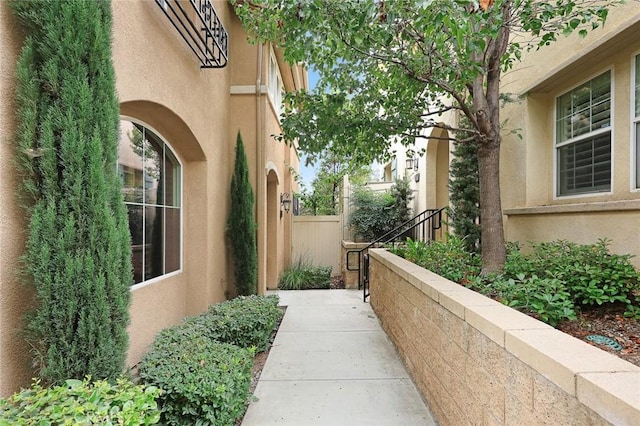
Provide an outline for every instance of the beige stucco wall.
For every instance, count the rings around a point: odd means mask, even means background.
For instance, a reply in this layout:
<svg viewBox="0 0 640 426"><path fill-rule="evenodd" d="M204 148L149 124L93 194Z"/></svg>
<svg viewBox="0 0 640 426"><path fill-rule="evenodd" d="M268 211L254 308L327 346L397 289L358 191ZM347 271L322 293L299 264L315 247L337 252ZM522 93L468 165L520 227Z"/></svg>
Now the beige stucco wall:
<svg viewBox="0 0 640 426"><path fill-rule="evenodd" d="M501 186L503 207L505 214L505 233L508 240L533 240L538 241L561 238L583 243L593 243L599 238L607 237L612 240L611 247L614 252L640 254L640 241L636 234L640 220L640 191L632 188L631 176L634 172L632 158L634 154L631 131L631 74L632 60L640 51L640 2L628 2L628 4L612 8L605 27L591 32L585 39L575 35L561 39L552 45L525 54L522 63L516 64L514 70L505 74L502 83L502 90L522 98L502 108L502 121L506 121L501 156ZM554 143L556 97L607 70L611 70L613 115L612 147L612 192L560 197L555 194ZM523 139L507 133L517 128ZM625 205L622 212L617 209L624 201ZM635 257L635 262L640 267L640 257Z"/></svg>
<svg viewBox="0 0 640 426"><path fill-rule="evenodd" d="M12 140L16 124L14 115L15 65L22 40L15 19L10 10L7 2L0 2L0 50L2 57L0 64L0 160L0 244L0 396L14 391L17 383L27 383L32 374L28 367L30 361L23 356L29 353L29 348L19 335L22 325L22 315L30 300L28 289L20 284L17 279L18 267L18 259L23 249L23 242L21 230L25 225L16 195L15 188L18 182L14 166L11 160L14 156Z"/></svg>
<svg viewBox="0 0 640 426"><path fill-rule="evenodd" d="M178 271L132 287L131 323L129 327L130 347L127 362L131 367L139 360L158 331L229 297L234 295L234 282L226 232L230 182L234 164L236 135L239 130L242 134L249 163L251 180L257 200L256 209L259 236L260 290L265 292L267 265L272 273L274 282L290 260L291 214L280 215L279 193L296 190L288 165L299 167L295 148L273 141L269 136L281 132L266 92L256 98L258 46L247 44L247 38L228 1L217 0L212 3L229 34L229 61L227 67L220 69L201 69L199 62L154 1L112 1L114 27L113 58L122 116L145 124L168 142L182 165L182 268ZM23 246L21 230L24 225L15 195L16 178L10 161L3 161L0 167L0 208L2 247L0 253L0 397L28 384L33 373L24 367L29 363L28 348L19 336L21 317L29 300L28 293L16 280L17 261ZM19 29L5 1L0 3L0 51L4 52L0 77L0 155L4 160L13 157L9 141L14 130L13 97L15 82L15 62L21 40ZM308 85L305 71L279 61L286 90ZM268 70L268 49L263 49L261 84L266 89ZM239 86L253 87L253 92L236 94ZM265 233L270 222L275 225L268 241ZM270 169L272 180L269 198L267 180Z"/></svg>
<svg viewBox="0 0 640 426"><path fill-rule="evenodd" d="M485 297L381 249L370 251L371 259L370 281L371 289L370 302L384 329L394 344L437 421L444 425L465 425L472 424L495 425L636 425L640 416L640 368L495 301Z"/></svg>

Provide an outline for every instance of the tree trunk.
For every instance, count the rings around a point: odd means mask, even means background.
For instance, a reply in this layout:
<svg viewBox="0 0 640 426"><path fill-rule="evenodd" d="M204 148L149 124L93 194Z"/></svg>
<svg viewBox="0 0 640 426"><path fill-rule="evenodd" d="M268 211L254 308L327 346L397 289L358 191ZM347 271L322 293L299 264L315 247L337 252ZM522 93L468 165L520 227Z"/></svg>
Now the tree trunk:
<svg viewBox="0 0 640 426"><path fill-rule="evenodd" d="M508 25L502 25L495 39L487 41L486 59L477 56L473 59L480 62L486 60L486 85L483 76L479 75L473 82L473 103L477 128L483 136L478 148L478 168L479 178L482 255L482 275L502 271L506 258L506 251L504 235L500 185L500 147L501 143L500 128L500 91L501 59L507 48L510 34ZM502 6L502 12L504 22L508 22L512 12L513 4L509 1L505 1Z"/></svg>
<svg viewBox="0 0 640 426"><path fill-rule="evenodd" d="M493 139L480 144L478 151L479 182L480 196L481 237L482 245L482 274L498 272L503 268L506 257L500 190L499 171L500 137L499 135Z"/></svg>

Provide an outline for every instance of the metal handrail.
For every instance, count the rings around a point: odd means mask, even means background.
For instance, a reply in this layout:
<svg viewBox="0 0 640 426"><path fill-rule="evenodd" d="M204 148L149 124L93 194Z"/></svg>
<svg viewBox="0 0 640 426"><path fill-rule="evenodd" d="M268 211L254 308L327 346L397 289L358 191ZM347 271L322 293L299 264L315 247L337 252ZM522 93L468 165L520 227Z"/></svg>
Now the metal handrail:
<svg viewBox="0 0 640 426"><path fill-rule="evenodd" d="M369 261L368 254L369 249L380 244L386 244L396 241L411 231L415 231L419 226L423 225L423 231L422 236L425 237L424 224L430 221L432 222L430 232L425 240L434 240L436 231L442 227L442 213L445 209L445 207L438 209L428 209L399 225L367 245L367 246L359 250L351 250L346 252L346 260L347 270L356 270L349 267L349 253L358 253L358 262L357 266L358 274L358 286L363 289L363 299L365 302L370 293L368 293L368 265Z"/></svg>

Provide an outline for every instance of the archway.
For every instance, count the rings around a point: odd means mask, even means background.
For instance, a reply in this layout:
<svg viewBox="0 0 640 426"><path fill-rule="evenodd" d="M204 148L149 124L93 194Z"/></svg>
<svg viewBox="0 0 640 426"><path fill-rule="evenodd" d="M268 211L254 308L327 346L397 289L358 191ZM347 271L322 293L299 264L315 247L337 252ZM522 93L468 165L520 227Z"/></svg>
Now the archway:
<svg viewBox="0 0 640 426"><path fill-rule="evenodd" d="M277 268L278 252L277 232L279 207L278 190L279 179L275 169L269 169L267 173L266 216L267 216L266 231L266 251L265 255L266 261L266 285L267 289L273 289L277 288L278 272Z"/></svg>
<svg viewBox="0 0 640 426"><path fill-rule="evenodd" d="M429 138L427 146L427 178L425 181L427 197L427 209L438 209L449 205L449 191L448 187L449 171L449 164L450 160L449 155L449 134L447 130L439 128L434 128Z"/></svg>

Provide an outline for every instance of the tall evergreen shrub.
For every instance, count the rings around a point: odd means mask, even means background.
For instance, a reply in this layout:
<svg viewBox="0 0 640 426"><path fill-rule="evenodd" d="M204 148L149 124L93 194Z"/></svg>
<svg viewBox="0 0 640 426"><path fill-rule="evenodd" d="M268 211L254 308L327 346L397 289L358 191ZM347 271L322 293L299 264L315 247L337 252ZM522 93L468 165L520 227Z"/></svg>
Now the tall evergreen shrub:
<svg viewBox="0 0 640 426"><path fill-rule="evenodd" d="M480 209L480 197L478 167L478 148L479 144L474 141L459 141L454 144L453 157L450 167L450 178L449 182L450 198L450 219L456 236L462 239L466 248L470 252L477 252L480 247L480 227L479 223ZM468 138L468 133L460 132L457 136L461 139ZM462 126L469 125L463 121Z"/></svg>
<svg viewBox="0 0 640 426"><path fill-rule="evenodd" d="M249 295L257 293L258 258L257 257L256 224L254 216L254 195L249 179L248 164L241 136L239 132L237 136L235 166L230 189L231 201L230 212L228 220L228 233L231 244L236 288L238 295Z"/></svg>
<svg viewBox="0 0 640 426"><path fill-rule="evenodd" d="M60 1L12 1L12 8L25 28L26 38L18 63L17 116L18 128L16 137L18 160L24 178L22 186L28 222L23 262L26 279L35 286L36 307L28 318L27 336L34 349L34 362L42 381L61 384L67 378L113 378L123 372L128 341L126 329L129 319L130 285L132 281L131 252L127 216L116 166L117 156L119 112L111 54L111 6L109 1L64 0Z"/></svg>

